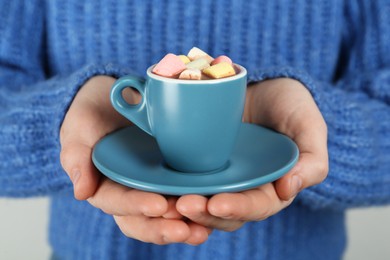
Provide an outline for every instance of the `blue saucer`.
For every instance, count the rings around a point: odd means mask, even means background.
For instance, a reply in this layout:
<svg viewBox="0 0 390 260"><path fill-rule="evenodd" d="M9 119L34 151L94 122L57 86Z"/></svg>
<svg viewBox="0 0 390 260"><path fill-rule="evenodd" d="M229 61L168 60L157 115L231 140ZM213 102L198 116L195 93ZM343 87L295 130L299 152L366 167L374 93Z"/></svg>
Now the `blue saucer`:
<svg viewBox="0 0 390 260"><path fill-rule="evenodd" d="M155 139L136 127L128 127L115 132L105 137L95 146L92 157L95 165L104 175L113 180L126 186L142 190L171 195L195 194L208 195L224 192L235 192L250 189L275 180L287 173L297 162L299 154L296 144L286 136L260 126L248 124L242 124L235 148L227 165L219 171L206 173L185 173L176 171L166 166L164 162Z"/></svg>

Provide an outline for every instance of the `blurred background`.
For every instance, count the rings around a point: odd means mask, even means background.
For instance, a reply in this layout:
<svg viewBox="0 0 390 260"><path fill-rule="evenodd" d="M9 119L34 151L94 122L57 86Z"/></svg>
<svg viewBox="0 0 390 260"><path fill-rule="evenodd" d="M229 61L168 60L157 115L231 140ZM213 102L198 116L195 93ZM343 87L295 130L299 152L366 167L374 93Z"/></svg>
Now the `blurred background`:
<svg viewBox="0 0 390 260"><path fill-rule="evenodd" d="M50 248L47 241L48 212L49 200L46 198L34 198L32 199L0 199L0 260L18 260L22 259L37 260L44 260L50 258ZM347 215L347 225L349 229L349 245L344 260L390 260L390 207L378 207L376 208L354 209L349 211Z"/></svg>

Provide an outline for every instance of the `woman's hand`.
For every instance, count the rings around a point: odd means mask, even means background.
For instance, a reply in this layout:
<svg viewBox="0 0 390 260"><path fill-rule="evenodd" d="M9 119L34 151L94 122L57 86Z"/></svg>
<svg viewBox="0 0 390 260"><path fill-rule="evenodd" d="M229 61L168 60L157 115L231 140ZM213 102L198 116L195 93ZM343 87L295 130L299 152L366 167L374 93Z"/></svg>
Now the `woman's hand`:
<svg viewBox="0 0 390 260"><path fill-rule="evenodd" d="M327 175L328 169L327 136L327 128L324 120L309 91L298 81L286 78L269 80L254 84L248 87L245 109L243 120L250 123L259 124L273 129L288 136L295 141L299 148L300 154L297 165L284 176L273 183L266 184L251 190L235 193L224 193L215 195L210 198L197 195L189 195L179 198L176 206L179 213L193 221L206 227L229 231L238 230L245 222L262 220L277 213L289 205L300 191L305 188L322 182Z"/></svg>
<svg viewBox="0 0 390 260"><path fill-rule="evenodd" d="M107 76L97 76L92 78L83 86L75 97L66 115L61 128L60 140L62 148L61 153L61 163L72 181L74 186L74 194L77 199L86 200L92 205L113 216L119 227L125 235L143 241L158 244L164 244L181 242L191 244L199 244L207 240L210 229L195 223L184 221L175 208L177 198L172 197L168 198L158 194L136 190L118 184L102 176L94 166L91 158L93 146L107 134L121 127L129 126L130 122L114 110L110 102L110 91L115 79ZM130 103L137 103L141 97L129 89L124 98Z"/></svg>

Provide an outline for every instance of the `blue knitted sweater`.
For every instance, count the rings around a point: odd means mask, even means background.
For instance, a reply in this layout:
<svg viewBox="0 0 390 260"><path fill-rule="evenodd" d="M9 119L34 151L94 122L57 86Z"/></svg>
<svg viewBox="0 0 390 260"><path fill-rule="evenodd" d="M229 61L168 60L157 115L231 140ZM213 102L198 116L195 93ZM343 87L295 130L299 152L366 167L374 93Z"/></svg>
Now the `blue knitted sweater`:
<svg viewBox="0 0 390 260"><path fill-rule="evenodd" d="M260 1L208 0L192 1L145 0L111 1L100 0L38 1L0 0L0 196L24 197L45 195L51 197L50 242L55 253L62 259L318 259L341 259L346 243L344 216L346 208L390 203L390 1L326 0L312 1L300 0ZM101 74L119 77L131 71L143 74L148 66L156 62L166 53L186 53L192 46L198 46L214 56L225 54L246 67L250 81L258 81L279 77L290 77L299 80L310 90L328 125L329 135L330 170L328 178L322 183L302 191L290 207L264 221L247 224L236 232L214 232L206 243L196 247L180 244L161 246L139 242L125 237L119 230L112 218L84 202L76 201L72 195L72 186L59 161L59 129L66 111L79 88L92 76Z"/></svg>

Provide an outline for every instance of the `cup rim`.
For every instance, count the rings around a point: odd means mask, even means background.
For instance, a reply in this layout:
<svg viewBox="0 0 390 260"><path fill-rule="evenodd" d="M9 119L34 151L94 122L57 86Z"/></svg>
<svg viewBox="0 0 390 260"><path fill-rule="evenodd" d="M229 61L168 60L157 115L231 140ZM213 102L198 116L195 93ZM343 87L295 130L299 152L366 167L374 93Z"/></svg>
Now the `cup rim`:
<svg viewBox="0 0 390 260"><path fill-rule="evenodd" d="M195 84L214 84L231 81L247 76L247 72L246 68L238 64L234 63L232 64L238 68L240 72L237 74L233 76L217 79L196 80L189 80L183 79L169 78L165 77L152 73L152 68L157 64L154 64L147 69L147 73L148 77L158 80L171 83L176 83L192 85Z"/></svg>

